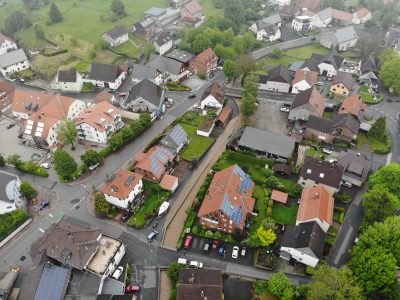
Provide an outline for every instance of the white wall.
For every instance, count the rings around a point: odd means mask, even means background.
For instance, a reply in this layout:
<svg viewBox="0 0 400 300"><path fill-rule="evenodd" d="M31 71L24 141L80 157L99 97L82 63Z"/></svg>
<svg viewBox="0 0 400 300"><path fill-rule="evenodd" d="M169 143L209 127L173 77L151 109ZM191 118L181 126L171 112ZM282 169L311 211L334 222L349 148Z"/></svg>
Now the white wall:
<svg viewBox="0 0 400 300"><path fill-rule="evenodd" d="M319 260L318 258L317 258L301 252L294 248L282 247L281 246L281 251L285 251L291 254L292 258L293 258L302 263L309 266L314 267L318 264Z"/></svg>
<svg viewBox="0 0 400 300"><path fill-rule="evenodd" d="M319 218L310 218L312 219L304 220L300 220L302 221L296 220L296 226L297 226L302 223L312 222L313 221L317 222L318 224L324 232L327 232L330 226L331 225L324 220L320 220Z"/></svg>
<svg viewBox="0 0 400 300"><path fill-rule="evenodd" d="M26 59L26 61L21 62L10 66L3 69L4 68L0 68L0 73L1 71L2 75L6 77L11 75L13 74L29 68L29 63Z"/></svg>
<svg viewBox="0 0 400 300"><path fill-rule="evenodd" d="M84 102L80 100L75 100L70 106L67 115L67 119L69 120L73 120L77 118L79 116L86 110L86 106Z"/></svg>
<svg viewBox="0 0 400 300"><path fill-rule="evenodd" d="M135 187L134 187L126 199L119 199L111 195L105 194L104 193L106 201L117 207L124 209L128 208L129 204L142 192L143 188L143 183L141 179Z"/></svg>
<svg viewBox="0 0 400 300"><path fill-rule="evenodd" d="M335 68L330 64L325 63L321 63L318 65L319 71L320 75L321 74L325 71L327 72L327 76L330 77L336 76L337 74L337 72Z"/></svg>
<svg viewBox="0 0 400 300"><path fill-rule="evenodd" d="M17 50L18 47L17 46L14 42L7 40L5 40L0 46L0 55L2 55L8 52L8 50Z"/></svg>
<svg viewBox="0 0 400 300"><path fill-rule="evenodd" d="M295 94L300 93L298 92L303 91L308 89L312 86L305 80L301 80L303 81L298 82L292 86L292 93Z"/></svg>
<svg viewBox="0 0 400 300"><path fill-rule="evenodd" d="M54 81L52 82L51 87L54 89L63 91L68 92L80 92L82 88L83 82L82 77L78 72L77 74L77 78L76 82L59 82L58 79L58 74L56 77Z"/></svg>
<svg viewBox="0 0 400 300"><path fill-rule="evenodd" d="M78 131L78 138L92 142L103 144L106 144L108 140L107 134L105 130L104 131L100 131L86 123L82 123L76 126L76 127ZM81 130L85 137L81 137L79 133L80 133Z"/></svg>
<svg viewBox="0 0 400 300"><path fill-rule="evenodd" d="M104 274L104 276L108 276L111 275L120 263L122 259L126 252L126 249L125 244L122 243L122 244L118 250L114 257L113 263L110 263L107 268ZM124 268L125 270L125 265Z"/></svg>
<svg viewBox="0 0 400 300"><path fill-rule="evenodd" d="M290 84L286 83L271 81L267 81L266 86L266 90L273 91L281 92L285 92L285 93L289 92L290 86Z"/></svg>
<svg viewBox="0 0 400 300"><path fill-rule="evenodd" d="M330 17L324 20L321 20L318 14L315 14L312 18L312 22L314 27L322 28L325 27L332 22L332 17Z"/></svg>
<svg viewBox="0 0 400 300"><path fill-rule="evenodd" d="M338 50L341 51L345 51L355 46L357 42L357 39L353 39L353 40L348 41L338 44Z"/></svg>
<svg viewBox="0 0 400 300"><path fill-rule="evenodd" d="M197 135L207 137L209 137L215 125L215 123L214 123L208 132L202 131L198 129L197 130Z"/></svg>
<svg viewBox="0 0 400 300"><path fill-rule="evenodd" d="M162 55L172 48L173 44L172 39L170 40L166 43L162 45L158 45L155 41L154 44L157 54L158 52L161 56Z"/></svg>

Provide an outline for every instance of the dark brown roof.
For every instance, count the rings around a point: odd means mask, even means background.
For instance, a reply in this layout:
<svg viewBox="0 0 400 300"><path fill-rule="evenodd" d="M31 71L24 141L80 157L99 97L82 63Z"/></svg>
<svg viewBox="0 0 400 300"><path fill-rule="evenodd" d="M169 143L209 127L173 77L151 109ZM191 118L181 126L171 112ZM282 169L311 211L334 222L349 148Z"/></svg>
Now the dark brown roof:
<svg viewBox="0 0 400 300"><path fill-rule="evenodd" d="M182 269L179 273L178 283L177 288L177 300L205 300L203 299L212 300L221 300L223 291L222 286L222 274L220 270L211 270L189 269Z"/></svg>
<svg viewBox="0 0 400 300"><path fill-rule="evenodd" d="M315 86L308 89L297 94L293 100L291 107L291 109L293 109L304 105L308 103L309 103L318 114L318 115L322 116L326 105L325 100L321 95L316 87Z"/></svg>
<svg viewBox="0 0 400 300"><path fill-rule="evenodd" d="M320 161L313 158L307 157L305 161L301 170L300 177L311 180L318 184L324 184L331 187L338 189L340 186L340 184L344 170L344 168L337 164L332 164L326 161Z"/></svg>
<svg viewBox="0 0 400 300"><path fill-rule="evenodd" d="M228 120L232 113L232 109L228 106L225 106L222 110L219 116L218 115L218 120L224 124L225 124L227 120Z"/></svg>
<svg viewBox="0 0 400 300"><path fill-rule="evenodd" d="M104 34L108 35L110 37L115 40L116 39L128 33L127 29L123 26L118 26L110 30L105 32Z"/></svg>
<svg viewBox="0 0 400 300"><path fill-rule="evenodd" d="M291 166L287 165L283 163L276 163L275 165L274 163L273 170L274 172L283 173L287 175L291 175L292 171L292 170Z"/></svg>
<svg viewBox="0 0 400 300"><path fill-rule="evenodd" d="M352 90L356 83L354 79L351 74L342 72L339 72L338 74L332 83L332 85L341 84L342 84L350 91Z"/></svg>
<svg viewBox="0 0 400 300"><path fill-rule="evenodd" d="M334 114L331 119L327 119L319 117L314 116L310 116L310 117L305 127L316 130L323 133L332 133L338 128L346 128L350 130L353 134L357 134L359 130L359 126L360 124L357 118L352 115L348 113L341 114Z"/></svg>
<svg viewBox="0 0 400 300"><path fill-rule="evenodd" d="M225 88L222 83L216 81L208 87L204 92L202 98L202 100L206 98L207 96L212 95L213 95L216 100L222 104L224 100L225 96Z"/></svg>
<svg viewBox="0 0 400 300"><path fill-rule="evenodd" d="M363 182L365 182L371 169L371 161L367 159L364 155L351 151L347 152L342 152L339 158L338 163L340 165L344 168L344 172L346 176L352 177Z"/></svg>
<svg viewBox="0 0 400 300"><path fill-rule="evenodd" d="M58 82L76 82L76 80L77 76L76 71L59 71L58 76Z"/></svg>
<svg viewBox="0 0 400 300"><path fill-rule="evenodd" d="M285 67L281 65L280 65L270 70L270 71L268 75L268 81L282 82L285 83L291 84L292 80L290 71Z"/></svg>
<svg viewBox="0 0 400 300"><path fill-rule="evenodd" d="M200 125L198 128L199 131L207 132L211 129L214 124L214 122L210 120L204 120Z"/></svg>

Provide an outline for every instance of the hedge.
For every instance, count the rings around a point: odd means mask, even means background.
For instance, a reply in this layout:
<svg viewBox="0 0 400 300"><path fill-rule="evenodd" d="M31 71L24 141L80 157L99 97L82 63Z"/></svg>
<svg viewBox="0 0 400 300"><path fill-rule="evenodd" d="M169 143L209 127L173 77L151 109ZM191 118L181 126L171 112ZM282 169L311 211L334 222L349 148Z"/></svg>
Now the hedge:
<svg viewBox="0 0 400 300"><path fill-rule="evenodd" d="M151 148L159 143L160 141L164 136L163 134L160 134L158 135L151 141L147 144L144 150L145 153Z"/></svg>
<svg viewBox="0 0 400 300"><path fill-rule="evenodd" d="M40 52L41 54L42 55L47 57L51 57L55 56L68 52L68 50L66 49L62 49L56 50L52 52L49 52L49 53L45 50L52 50L54 49L50 49L46 48Z"/></svg>
<svg viewBox="0 0 400 300"><path fill-rule="evenodd" d="M18 169L26 173L28 173L43 177L48 177L48 171L32 162L28 161L27 162L23 162L23 163L17 166Z"/></svg>
<svg viewBox="0 0 400 300"><path fill-rule="evenodd" d="M0 215L0 241L3 240L16 229L28 219L28 215L27 214L24 210L18 209L11 212Z"/></svg>
<svg viewBox="0 0 400 300"><path fill-rule="evenodd" d="M230 151L226 151L227 158L230 159L239 161L244 163L255 164L263 166L267 165L272 166L273 164L273 160L267 159L255 158L257 157L247 154L245 154L228 150Z"/></svg>

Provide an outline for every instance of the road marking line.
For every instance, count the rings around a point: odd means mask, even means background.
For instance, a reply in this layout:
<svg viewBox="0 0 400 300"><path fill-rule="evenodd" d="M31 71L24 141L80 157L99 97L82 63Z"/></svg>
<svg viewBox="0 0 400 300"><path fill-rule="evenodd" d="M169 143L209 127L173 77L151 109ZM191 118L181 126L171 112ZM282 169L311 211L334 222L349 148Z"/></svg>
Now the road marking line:
<svg viewBox="0 0 400 300"><path fill-rule="evenodd" d="M50 212L48 215L53 218L53 216Z"/></svg>
<svg viewBox="0 0 400 300"><path fill-rule="evenodd" d="M41 228L37 228L43 233L46 232Z"/></svg>

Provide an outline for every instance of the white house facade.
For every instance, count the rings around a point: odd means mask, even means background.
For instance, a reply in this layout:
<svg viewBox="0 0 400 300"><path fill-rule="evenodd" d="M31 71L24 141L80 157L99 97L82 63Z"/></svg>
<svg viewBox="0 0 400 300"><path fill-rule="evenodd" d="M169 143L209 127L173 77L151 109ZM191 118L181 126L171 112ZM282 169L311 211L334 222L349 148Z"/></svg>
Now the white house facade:
<svg viewBox="0 0 400 300"><path fill-rule="evenodd" d="M330 8L327 8L317 13L312 16L312 23L314 27L321 28L327 27L332 21L332 15L330 11Z"/></svg>
<svg viewBox="0 0 400 300"><path fill-rule="evenodd" d="M156 51L159 55L162 55L169 51L172 47L173 46L173 42L172 38L170 34L166 32L163 32L156 37L153 43Z"/></svg>
<svg viewBox="0 0 400 300"><path fill-rule="evenodd" d="M281 247L280 249L281 251L285 251L290 254L292 258L308 266L310 266L314 268L316 267L319 261L319 258L314 255L311 251L303 251L309 249L305 249L299 248L299 249L287 247Z"/></svg>
<svg viewBox="0 0 400 300"><path fill-rule="evenodd" d="M296 16L292 21L292 28L297 31L301 32L303 31L307 31L311 30L313 26L313 22L311 17L307 16Z"/></svg>
<svg viewBox="0 0 400 300"><path fill-rule="evenodd" d="M312 87L306 80L303 80L293 84L292 89L292 93L295 94L300 93L298 92L304 91Z"/></svg>
<svg viewBox="0 0 400 300"><path fill-rule="evenodd" d="M217 114L218 115L222 109L222 104L211 94L209 95L201 101L200 106L203 112L203 115L206 115L207 111L207 108L211 108L216 110Z"/></svg>
<svg viewBox="0 0 400 300"><path fill-rule="evenodd" d="M268 5L273 6L277 6L282 7L286 5L290 5L291 0L269 0L268 3Z"/></svg>
<svg viewBox="0 0 400 300"><path fill-rule="evenodd" d="M83 84L83 80L81 75L77 72L73 71L72 72L68 71L59 71L54 80L51 84L51 86L53 89L62 91L67 92L80 92L82 88Z"/></svg>
<svg viewBox="0 0 400 300"><path fill-rule="evenodd" d="M372 18L372 14L371 13L368 9L364 8L362 8L357 11L353 13L353 18L352 23L355 24L362 24L371 19Z"/></svg>
<svg viewBox="0 0 400 300"><path fill-rule="evenodd" d="M326 63L325 62L323 63L318 64L319 73L322 74L326 74L326 76L331 77L332 77L336 76L338 71L336 70L332 64Z"/></svg>
<svg viewBox="0 0 400 300"><path fill-rule="evenodd" d="M281 32L279 27L275 25L276 26L272 26L268 29L263 29L257 32L257 40L263 41L264 40L268 41L273 42L277 40L281 37Z"/></svg>
<svg viewBox="0 0 400 300"><path fill-rule="evenodd" d="M18 48L16 43L12 40L9 38L5 36L0 33L0 55L2 55L10 51L11 50L15 50Z"/></svg>
<svg viewBox="0 0 400 300"><path fill-rule="evenodd" d="M18 49L13 51L4 54L0 56L0 71L4 77L7 77L13 74L24 70L30 68L29 64L28 59L23 49Z"/></svg>
<svg viewBox="0 0 400 300"><path fill-rule="evenodd" d="M102 34L102 39L112 47L115 47L120 45L128 41L129 39L128 32L124 26L118 26Z"/></svg>
<svg viewBox="0 0 400 300"><path fill-rule="evenodd" d="M105 197L106 201L113 205L123 209L127 209L129 206L138 195L140 195L143 190L143 184L141 179L138 184L134 187L126 198L122 199L118 198L112 195L106 194L105 193Z"/></svg>
<svg viewBox="0 0 400 300"><path fill-rule="evenodd" d="M20 186L21 182L18 176L4 171L0 171L0 215L6 213L10 212L16 209L23 207L23 197L20 191Z"/></svg>

